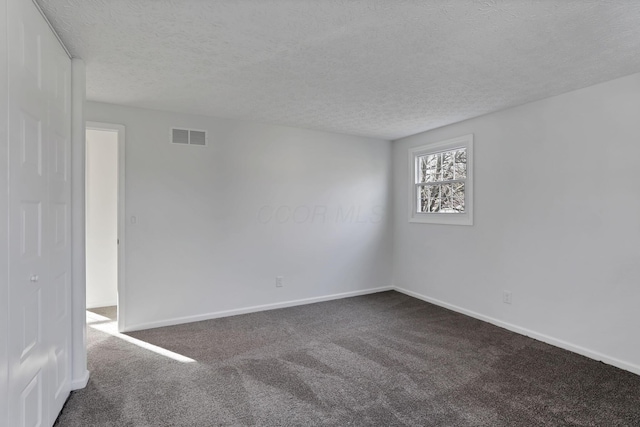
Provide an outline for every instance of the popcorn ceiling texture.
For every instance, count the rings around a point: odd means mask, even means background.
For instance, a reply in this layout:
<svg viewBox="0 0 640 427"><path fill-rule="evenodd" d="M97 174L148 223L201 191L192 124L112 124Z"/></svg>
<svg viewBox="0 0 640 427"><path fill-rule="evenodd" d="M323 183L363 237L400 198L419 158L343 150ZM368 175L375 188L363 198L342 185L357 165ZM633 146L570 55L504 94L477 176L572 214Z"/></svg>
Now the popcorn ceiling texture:
<svg viewBox="0 0 640 427"><path fill-rule="evenodd" d="M390 139L395 139L509 107L634 73L640 72L640 3L636 0L434 0L430 1L368 0L246 0L218 1L196 0L37 0L73 56L87 61L87 96L89 100L180 112L241 119Z"/></svg>

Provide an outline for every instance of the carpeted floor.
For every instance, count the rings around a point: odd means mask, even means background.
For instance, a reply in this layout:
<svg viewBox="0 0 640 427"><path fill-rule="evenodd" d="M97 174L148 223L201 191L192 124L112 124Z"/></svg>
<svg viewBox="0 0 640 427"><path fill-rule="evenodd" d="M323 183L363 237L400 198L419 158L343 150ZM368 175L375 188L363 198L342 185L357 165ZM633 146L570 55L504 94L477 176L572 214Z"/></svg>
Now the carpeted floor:
<svg viewBox="0 0 640 427"><path fill-rule="evenodd" d="M125 426L481 426L640 426L640 376L603 364L395 292L384 293L131 333L124 337L116 336L112 309L89 312L88 344L90 381L86 389L72 393L55 426Z"/></svg>

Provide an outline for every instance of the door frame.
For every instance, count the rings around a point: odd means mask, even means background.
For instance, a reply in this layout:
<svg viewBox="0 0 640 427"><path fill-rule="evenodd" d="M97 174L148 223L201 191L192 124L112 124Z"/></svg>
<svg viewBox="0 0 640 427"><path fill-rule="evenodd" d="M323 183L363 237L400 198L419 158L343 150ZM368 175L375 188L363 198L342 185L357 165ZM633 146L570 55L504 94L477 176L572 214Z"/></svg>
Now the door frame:
<svg viewBox="0 0 640 427"><path fill-rule="evenodd" d="M125 189L125 125L88 121L85 126L86 130L110 131L117 133L118 146L117 165L117 224L118 244L117 263L117 324L119 332L124 332L125 328L126 298L126 283L125 278L126 274L125 261L126 233ZM86 173L86 161L85 163L85 175Z"/></svg>

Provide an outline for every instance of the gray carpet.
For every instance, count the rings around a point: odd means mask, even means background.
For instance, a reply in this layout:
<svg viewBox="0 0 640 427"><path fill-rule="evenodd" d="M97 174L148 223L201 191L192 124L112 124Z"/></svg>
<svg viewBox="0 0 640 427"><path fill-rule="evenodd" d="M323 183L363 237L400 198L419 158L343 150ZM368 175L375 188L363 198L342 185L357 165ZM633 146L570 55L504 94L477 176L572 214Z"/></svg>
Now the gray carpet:
<svg viewBox="0 0 640 427"><path fill-rule="evenodd" d="M88 353L91 378L86 389L72 393L55 426L401 426L640 426L640 377L627 372L395 292L385 292L372 295L137 332L127 335L181 355L182 362L94 329L114 315L112 310L93 311L106 317L88 329Z"/></svg>

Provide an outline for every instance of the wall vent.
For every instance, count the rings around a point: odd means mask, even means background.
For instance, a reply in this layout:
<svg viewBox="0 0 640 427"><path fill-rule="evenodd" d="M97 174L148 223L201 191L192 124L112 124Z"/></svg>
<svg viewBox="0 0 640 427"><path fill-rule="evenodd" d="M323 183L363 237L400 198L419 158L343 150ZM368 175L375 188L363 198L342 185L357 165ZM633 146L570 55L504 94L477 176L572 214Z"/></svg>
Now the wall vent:
<svg viewBox="0 0 640 427"><path fill-rule="evenodd" d="M206 131L200 130L188 129L176 128L172 128L172 138L171 140L173 144L192 145L206 146L207 142Z"/></svg>

